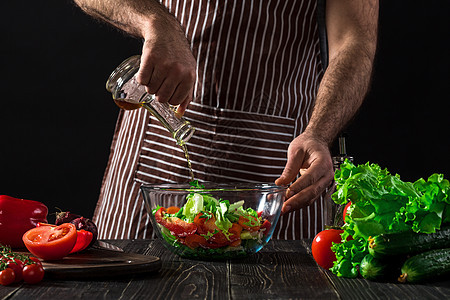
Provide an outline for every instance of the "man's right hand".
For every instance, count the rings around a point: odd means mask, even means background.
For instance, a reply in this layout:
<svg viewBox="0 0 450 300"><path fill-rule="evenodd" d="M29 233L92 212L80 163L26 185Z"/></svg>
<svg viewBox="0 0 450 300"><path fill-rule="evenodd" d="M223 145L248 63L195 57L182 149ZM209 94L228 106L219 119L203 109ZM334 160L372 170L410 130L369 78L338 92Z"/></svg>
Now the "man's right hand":
<svg viewBox="0 0 450 300"><path fill-rule="evenodd" d="M156 95L156 99L161 102L168 102L173 106L179 105L178 109L178 113L182 115L193 97L193 91L196 78L196 63L183 30L177 20L168 13L167 14L155 16L150 20L144 35L145 40L142 51L140 68L137 75L137 80L140 84L145 85L148 93Z"/></svg>

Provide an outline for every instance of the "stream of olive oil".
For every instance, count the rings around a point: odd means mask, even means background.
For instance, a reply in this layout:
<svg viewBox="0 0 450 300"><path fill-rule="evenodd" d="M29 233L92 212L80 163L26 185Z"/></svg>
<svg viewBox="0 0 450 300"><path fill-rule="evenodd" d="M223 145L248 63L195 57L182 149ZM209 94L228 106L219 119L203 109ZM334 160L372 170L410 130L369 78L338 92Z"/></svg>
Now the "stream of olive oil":
<svg viewBox="0 0 450 300"><path fill-rule="evenodd" d="M192 168L191 162L189 158L189 155L187 147L185 143L183 143L180 145L183 151L186 158L188 167L191 180L192 181L194 181L194 174Z"/></svg>
<svg viewBox="0 0 450 300"><path fill-rule="evenodd" d="M137 109L143 107L142 103L131 103L127 101L124 99L114 99L115 104L120 108L126 110L132 110ZM186 159L190 178L191 178L191 181L194 181L194 174L192 168L191 162L189 158L189 153L186 145L182 140L179 144L183 151Z"/></svg>

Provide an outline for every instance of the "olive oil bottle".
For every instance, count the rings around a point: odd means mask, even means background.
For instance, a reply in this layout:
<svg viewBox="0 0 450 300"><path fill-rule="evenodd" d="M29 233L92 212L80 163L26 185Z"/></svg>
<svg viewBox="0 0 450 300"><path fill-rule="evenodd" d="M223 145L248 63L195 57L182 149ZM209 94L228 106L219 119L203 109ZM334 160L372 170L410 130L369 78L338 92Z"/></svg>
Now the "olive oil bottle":
<svg viewBox="0 0 450 300"><path fill-rule="evenodd" d="M194 176L186 143L193 135L195 128L186 120L181 116L176 113L175 108L167 103L162 103L156 100L155 95L147 93L144 86L140 85L136 79L136 73L138 72L140 64L140 56L136 55L129 58L124 61L112 72L107 81L106 85L106 89L111 92L115 103L119 108L126 110L132 110L142 108L149 110L152 115L157 118L172 135L178 144L182 149L187 160L190 178L193 182Z"/></svg>
<svg viewBox="0 0 450 300"><path fill-rule="evenodd" d="M188 141L193 135L195 128L186 120L181 116L176 113L175 108L167 103L162 103L156 100L155 95L147 93L144 86L140 85L136 79L136 73L138 72L140 63L140 56L136 55L129 58L122 62L111 74L106 84L107 90L111 92L116 105L125 110L131 110L140 108L144 108L150 111L163 125L172 135L175 139L177 144L181 145Z"/></svg>

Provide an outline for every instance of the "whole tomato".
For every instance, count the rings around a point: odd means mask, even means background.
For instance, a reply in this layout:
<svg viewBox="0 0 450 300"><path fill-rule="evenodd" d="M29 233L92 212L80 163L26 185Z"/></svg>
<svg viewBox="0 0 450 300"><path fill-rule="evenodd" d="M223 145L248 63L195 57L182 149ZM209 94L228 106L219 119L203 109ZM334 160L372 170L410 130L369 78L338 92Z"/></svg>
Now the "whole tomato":
<svg viewBox="0 0 450 300"><path fill-rule="evenodd" d="M343 230L335 229L328 229L318 233L313 240L311 250L312 250L312 254L314 258L318 265L325 269L330 269L333 265L333 263L336 259L335 253L331 249L332 243L341 243L341 233L343 233Z"/></svg>
<svg viewBox="0 0 450 300"><path fill-rule="evenodd" d="M14 261L11 261L7 263L7 267L13 270L15 275L15 279L14 282L20 282L22 279L22 275L23 267L24 267L23 263L19 263L17 262L18 260Z"/></svg>
<svg viewBox="0 0 450 300"><path fill-rule="evenodd" d="M45 272L41 264L33 263L25 266L23 270L23 279L26 283L33 284L40 282L44 277Z"/></svg>
<svg viewBox="0 0 450 300"><path fill-rule="evenodd" d="M0 284L5 286L10 284L14 282L15 280L15 275L13 269L9 268L7 268L1 271L0 272Z"/></svg>

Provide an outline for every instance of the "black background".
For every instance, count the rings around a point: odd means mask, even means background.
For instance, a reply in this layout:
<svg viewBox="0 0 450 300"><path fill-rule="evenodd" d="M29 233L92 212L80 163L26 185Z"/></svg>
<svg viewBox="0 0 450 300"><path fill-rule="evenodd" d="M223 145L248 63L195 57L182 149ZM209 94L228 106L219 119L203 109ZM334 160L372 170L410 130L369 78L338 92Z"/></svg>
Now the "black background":
<svg viewBox="0 0 450 300"><path fill-rule="evenodd" d="M109 73L125 58L141 52L141 42L88 17L69 1L60 1L8 1L3 4L3 22L2 63L3 80L0 125L0 193L16 197L41 201L49 207L49 211L68 210L92 217L109 153L110 144L118 112L104 86ZM449 42L450 36L450 10L448 1L385 1L381 2L380 16L379 45L371 90L361 110L347 129L347 149L357 163L373 162L401 175L402 179L412 181L438 172L450 177L450 148L448 91L450 84Z"/></svg>

